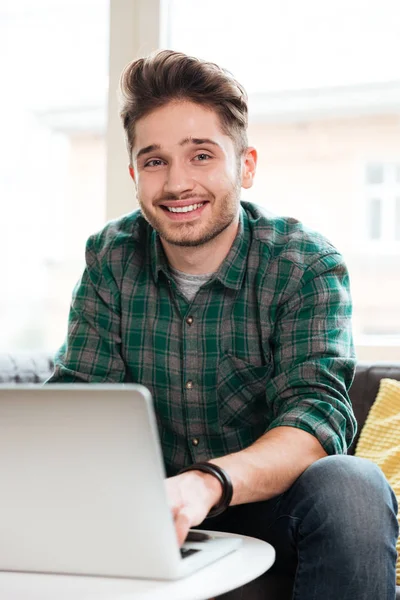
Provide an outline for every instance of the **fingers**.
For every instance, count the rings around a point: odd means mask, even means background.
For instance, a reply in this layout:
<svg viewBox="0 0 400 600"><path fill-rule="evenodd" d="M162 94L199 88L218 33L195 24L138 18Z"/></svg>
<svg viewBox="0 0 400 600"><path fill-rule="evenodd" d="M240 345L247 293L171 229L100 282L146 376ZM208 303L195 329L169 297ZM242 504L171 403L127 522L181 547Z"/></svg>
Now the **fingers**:
<svg viewBox="0 0 400 600"><path fill-rule="evenodd" d="M176 532L179 546L180 548L182 546L187 536L189 530L191 526L191 519L189 513L185 509L181 509L177 514L174 519L175 527Z"/></svg>
<svg viewBox="0 0 400 600"><path fill-rule="evenodd" d="M201 523L207 515L210 508L207 494L204 496L204 484L203 479L192 475L194 473L186 473L174 477L168 478L165 483L170 507L174 521L179 547L183 545L190 527L195 526Z"/></svg>
<svg viewBox="0 0 400 600"><path fill-rule="evenodd" d="M180 510L182 510L184 505L182 495L179 487L176 483L176 477L172 477L165 480L165 486L166 488L168 501L174 520L176 519L178 515Z"/></svg>

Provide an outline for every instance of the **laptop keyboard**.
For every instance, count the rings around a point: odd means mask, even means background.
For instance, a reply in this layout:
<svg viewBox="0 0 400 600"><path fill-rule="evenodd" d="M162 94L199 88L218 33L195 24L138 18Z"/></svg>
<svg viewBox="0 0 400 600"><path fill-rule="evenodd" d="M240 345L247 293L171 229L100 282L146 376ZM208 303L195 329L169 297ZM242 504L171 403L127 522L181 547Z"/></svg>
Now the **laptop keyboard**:
<svg viewBox="0 0 400 600"><path fill-rule="evenodd" d="M180 548L181 557L184 558L185 558L191 555L200 551L201 550L189 548Z"/></svg>

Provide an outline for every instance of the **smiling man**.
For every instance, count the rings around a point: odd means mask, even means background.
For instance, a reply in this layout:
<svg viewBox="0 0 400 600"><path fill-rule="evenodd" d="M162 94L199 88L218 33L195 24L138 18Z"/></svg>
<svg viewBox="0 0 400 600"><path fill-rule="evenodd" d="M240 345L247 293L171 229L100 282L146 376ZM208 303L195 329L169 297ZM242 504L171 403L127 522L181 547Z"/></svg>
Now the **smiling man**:
<svg viewBox="0 0 400 600"><path fill-rule="evenodd" d="M323 237L292 218L271 215L251 203L240 201L241 188L251 188L256 171L257 153L247 142L247 100L244 88L219 66L173 51L161 51L127 65L121 79L122 103L121 113L129 155L129 171L135 186L140 209L106 225L87 241L85 271L73 294L67 340L58 353L51 382L136 382L147 386L153 396L167 475L166 484L180 544L192 526L254 535L272 543L278 555L270 573L292 575L295 599L390 600L394 599L397 526L395 497L380 469L369 461L345 455L355 433L356 424L348 396L355 366L351 327L351 304L348 273L341 254Z"/></svg>
<svg viewBox="0 0 400 600"><path fill-rule="evenodd" d="M238 159L232 139L221 131L218 116L214 111L186 100L172 100L168 105L158 108L151 117L139 119L135 129L135 145L132 150L132 164L128 168L137 188L137 196L143 215L160 237L170 265L185 272L190 262L193 273L202 273L206 264L213 270L219 267L221 262L221 252L228 253L236 236L239 222L240 188L251 186L256 164L256 153L254 149L247 149L242 173L242 161ZM179 140L179 132L203 132L201 137L188 136ZM158 139L157 143L146 145L147 140Z"/></svg>

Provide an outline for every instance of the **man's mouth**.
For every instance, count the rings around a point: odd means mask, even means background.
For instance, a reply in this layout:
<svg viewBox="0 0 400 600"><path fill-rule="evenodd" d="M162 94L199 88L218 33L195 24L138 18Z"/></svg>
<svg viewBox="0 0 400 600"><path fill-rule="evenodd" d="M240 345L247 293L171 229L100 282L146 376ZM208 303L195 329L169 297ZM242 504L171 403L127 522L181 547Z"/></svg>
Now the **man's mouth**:
<svg viewBox="0 0 400 600"><path fill-rule="evenodd" d="M168 211L176 213L184 213L193 211L199 208L204 205L204 202L200 203L199 203L186 206L182 207L175 207L169 206L165 207Z"/></svg>
<svg viewBox="0 0 400 600"><path fill-rule="evenodd" d="M184 220L191 220L194 218L198 218L208 203L208 201L195 202L191 203L187 201L173 201L166 204L162 204L160 205L164 212L168 215L170 219L179 221Z"/></svg>

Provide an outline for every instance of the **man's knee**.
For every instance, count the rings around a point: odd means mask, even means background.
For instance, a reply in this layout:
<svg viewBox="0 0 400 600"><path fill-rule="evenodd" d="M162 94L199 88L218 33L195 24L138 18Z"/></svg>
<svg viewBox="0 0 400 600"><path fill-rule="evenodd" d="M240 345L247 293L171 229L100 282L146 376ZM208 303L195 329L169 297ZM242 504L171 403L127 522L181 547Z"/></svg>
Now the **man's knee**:
<svg viewBox="0 0 400 600"><path fill-rule="evenodd" d="M350 535L352 531L356 534L359 542L361 531L367 540L383 531L382 527L396 528L397 503L395 496L382 471L379 467L369 460L357 457L344 455L336 455L323 458L315 462L304 472L299 481L303 489L303 494L307 496L319 517L327 523L331 522L336 532L341 529Z"/></svg>
<svg viewBox="0 0 400 600"><path fill-rule="evenodd" d="M348 497L370 502L373 495L388 502L392 505L395 497L381 469L372 461L362 458L346 455L334 455L320 459L308 467L302 476L305 484L313 489L318 489L331 496L341 498Z"/></svg>

